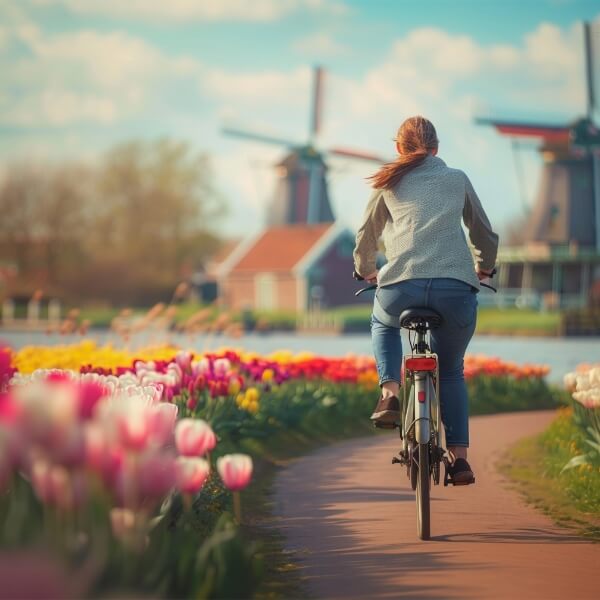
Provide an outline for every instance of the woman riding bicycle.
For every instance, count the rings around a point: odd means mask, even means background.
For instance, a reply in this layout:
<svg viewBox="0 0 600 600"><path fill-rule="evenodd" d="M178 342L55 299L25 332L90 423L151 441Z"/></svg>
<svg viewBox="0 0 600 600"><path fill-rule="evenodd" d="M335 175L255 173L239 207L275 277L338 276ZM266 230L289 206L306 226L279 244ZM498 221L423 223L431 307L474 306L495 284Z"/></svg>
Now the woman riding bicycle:
<svg viewBox="0 0 600 600"><path fill-rule="evenodd" d="M454 480L466 483L474 482L474 475L466 459L469 444L468 423L468 401L463 369L464 354L475 329L479 282L492 274L497 254L498 239L467 176L461 170L449 168L437 155L438 141L435 128L429 120L416 115L403 122L395 140L399 158L383 166L372 177L374 187L356 238L354 257L356 272L370 282L378 284L371 321L372 340L382 394L370 419L386 424L398 422L400 417L399 392L402 356L399 315L409 307L428 307L442 315L442 326L431 331L432 351L438 353L442 417L451 461L450 473ZM378 271L375 264L381 235L388 262ZM469 247L462 226L462 220L467 227L474 252Z"/></svg>

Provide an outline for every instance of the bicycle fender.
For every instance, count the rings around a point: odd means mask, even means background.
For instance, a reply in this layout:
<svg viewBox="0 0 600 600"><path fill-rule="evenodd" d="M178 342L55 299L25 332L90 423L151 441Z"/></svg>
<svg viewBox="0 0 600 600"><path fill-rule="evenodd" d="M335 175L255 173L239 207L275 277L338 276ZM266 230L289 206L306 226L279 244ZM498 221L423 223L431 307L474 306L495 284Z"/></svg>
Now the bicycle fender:
<svg viewBox="0 0 600 600"><path fill-rule="evenodd" d="M416 441L420 444L427 444L430 440L430 401L431 403L430 393L429 376L427 372L414 372L414 386L415 392L414 399L415 421L415 435Z"/></svg>

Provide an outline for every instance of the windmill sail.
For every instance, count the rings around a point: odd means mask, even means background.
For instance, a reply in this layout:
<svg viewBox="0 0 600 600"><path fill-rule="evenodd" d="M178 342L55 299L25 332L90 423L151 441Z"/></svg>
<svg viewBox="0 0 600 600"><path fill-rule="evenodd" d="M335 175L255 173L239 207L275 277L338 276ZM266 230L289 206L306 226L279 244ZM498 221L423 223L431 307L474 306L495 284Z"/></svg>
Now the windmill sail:
<svg viewBox="0 0 600 600"><path fill-rule="evenodd" d="M223 133L240 138L270 144L279 145L288 148L288 153L283 160L276 165L276 171L278 178L273 199L269 204L267 214L267 225L331 223L335 220L331 206L326 178L327 168L323 157L327 155L341 156L348 158L379 162L384 162L381 158L369 153L356 150L337 148L322 152L316 149L316 143L322 127L322 110L324 71L322 67L317 66L314 70L308 143L301 145L274 136L232 127L222 127Z"/></svg>

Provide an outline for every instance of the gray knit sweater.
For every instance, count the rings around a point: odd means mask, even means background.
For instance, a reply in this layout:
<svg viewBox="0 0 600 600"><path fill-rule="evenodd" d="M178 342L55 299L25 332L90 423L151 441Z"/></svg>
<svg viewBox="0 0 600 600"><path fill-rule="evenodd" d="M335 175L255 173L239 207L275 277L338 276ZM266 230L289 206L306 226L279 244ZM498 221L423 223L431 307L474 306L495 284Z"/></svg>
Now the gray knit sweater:
<svg viewBox="0 0 600 600"><path fill-rule="evenodd" d="M378 283L382 286L413 278L453 278L466 282L479 289L479 282L475 269L476 261L484 271L494 268L498 244L498 239L468 178L463 171L450 168L438 157L429 154L423 163L405 175L394 189L375 189L369 199L362 223L357 233L354 259L357 272L365 277L375 271L378 240L382 236L387 262L379 271ZM473 250L469 247L461 223L462 219L467 227Z"/></svg>

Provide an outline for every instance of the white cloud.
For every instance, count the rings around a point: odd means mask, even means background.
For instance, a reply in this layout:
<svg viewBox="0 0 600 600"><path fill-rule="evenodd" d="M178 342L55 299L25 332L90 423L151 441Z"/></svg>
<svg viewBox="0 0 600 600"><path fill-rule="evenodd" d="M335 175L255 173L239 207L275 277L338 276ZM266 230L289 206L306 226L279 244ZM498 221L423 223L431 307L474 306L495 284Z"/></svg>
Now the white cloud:
<svg viewBox="0 0 600 600"><path fill-rule="evenodd" d="M75 13L115 18L155 21L173 21L177 22L190 21L236 21L269 22L278 20L295 13L307 10L322 15L340 16L348 13L350 9L342 0L29 0L32 4L40 6L61 6Z"/></svg>
<svg viewBox="0 0 600 600"><path fill-rule="evenodd" d="M301 67L291 72L270 71L246 72L242 73L230 72L214 69L206 72L200 83L201 89L225 103L238 104L246 106L248 102L265 101L275 105L282 103L297 105L304 97L309 88L311 70L306 67Z"/></svg>
<svg viewBox="0 0 600 600"><path fill-rule="evenodd" d="M304 55L321 59L327 57L334 57L348 54L351 51L349 47L336 41L331 34L324 32L316 32L295 41L292 46L294 50Z"/></svg>
<svg viewBox="0 0 600 600"><path fill-rule="evenodd" d="M25 101L5 110L8 114L11 125L32 126L40 124L38 119L42 118L45 125L56 126L68 125L73 122L90 121L102 124L112 123L117 117L118 109L114 101L109 98L90 94L80 94L61 89L46 89L39 94L30 96Z"/></svg>
<svg viewBox="0 0 600 600"><path fill-rule="evenodd" d="M122 32L101 33L93 30L85 30L49 35L30 23L22 23L14 29L12 36L27 48L28 52L15 58L7 54L0 56L0 66L5 90L11 90L5 96L0 121L14 125L65 125L79 122L110 123L135 114L152 98L152 90L181 78L197 78L203 67L196 61L188 58L171 58L143 40Z"/></svg>

